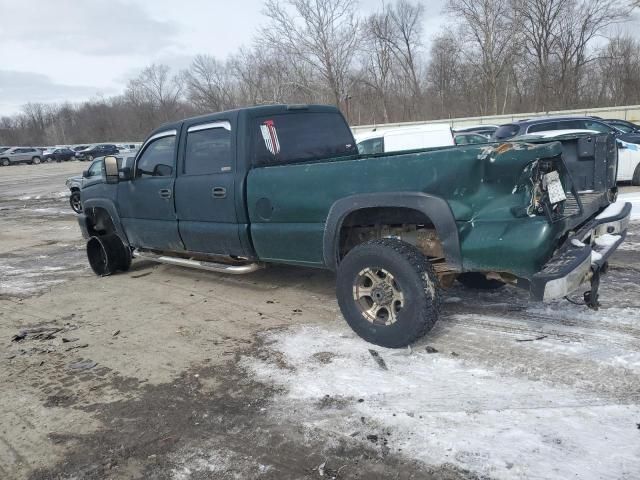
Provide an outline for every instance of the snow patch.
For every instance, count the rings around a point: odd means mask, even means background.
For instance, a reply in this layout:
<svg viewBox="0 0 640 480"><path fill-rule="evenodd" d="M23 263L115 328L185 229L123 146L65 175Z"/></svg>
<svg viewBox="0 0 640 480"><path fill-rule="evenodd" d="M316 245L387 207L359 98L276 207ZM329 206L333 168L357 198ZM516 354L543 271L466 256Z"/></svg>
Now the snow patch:
<svg viewBox="0 0 640 480"><path fill-rule="evenodd" d="M631 192L627 193L619 194L616 204L621 203L628 202L632 204L631 219L634 220L640 220L640 192Z"/></svg>
<svg viewBox="0 0 640 480"><path fill-rule="evenodd" d="M273 402L271 413L279 415L299 415L302 425L364 440L367 433L387 432L389 450L431 465L451 463L479 474L501 479L532 478L638 478L640 474L640 448L636 424L640 410L637 405L614 404L596 396L544 383L506 376L439 354L427 354L414 349L414 354L374 347L351 334L315 327L304 327L269 335L270 346L282 354L282 359L290 368L285 370L267 361L251 358L243 359L244 365L260 379L286 388L287 393ZM345 399L349 405L338 413L315 407L325 395ZM382 370L371 358L369 348L375 348L386 362L388 370ZM317 362L313 356L321 352L334 354L330 363Z"/></svg>

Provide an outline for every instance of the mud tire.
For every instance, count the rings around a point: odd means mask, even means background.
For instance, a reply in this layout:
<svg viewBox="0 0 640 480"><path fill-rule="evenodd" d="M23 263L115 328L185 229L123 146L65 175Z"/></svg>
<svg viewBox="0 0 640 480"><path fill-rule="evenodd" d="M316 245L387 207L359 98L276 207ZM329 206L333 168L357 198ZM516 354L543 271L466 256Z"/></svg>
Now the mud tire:
<svg viewBox="0 0 640 480"><path fill-rule="evenodd" d="M107 235L91 237L87 243L87 256L91 267L95 274L99 276L106 276L111 275L119 271L127 271L131 264L131 253L128 247L125 245L117 234L112 233Z"/></svg>
<svg viewBox="0 0 640 480"><path fill-rule="evenodd" d="M347 254L339 266L337 274L336 294L341 311L350 327L361 337L370 343L389 348L403 348L422 337L433 327L439 317L440 299L440 287L433 269L428 259L414 246L396 239L377 239L357 245ZM397 313L395 322L388 325L374 323L366 318L361 307L357 302L354 296L355 285L361 272L366 269L382 269L392 275L403 296L403 305Z"/></svg>

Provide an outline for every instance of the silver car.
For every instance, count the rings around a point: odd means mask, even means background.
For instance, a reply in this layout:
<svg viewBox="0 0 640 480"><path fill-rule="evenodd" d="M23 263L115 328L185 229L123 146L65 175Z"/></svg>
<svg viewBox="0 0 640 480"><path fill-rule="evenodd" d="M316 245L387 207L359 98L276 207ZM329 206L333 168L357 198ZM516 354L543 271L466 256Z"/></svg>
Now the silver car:
<svg viewBox="0 0 640 480"><path fill-rule="evenodd" d="M12 164L24 163L33 164L40 164L42 160L42 151L33 147L13 147L0 154L0 166L8 166Z"/></svg>

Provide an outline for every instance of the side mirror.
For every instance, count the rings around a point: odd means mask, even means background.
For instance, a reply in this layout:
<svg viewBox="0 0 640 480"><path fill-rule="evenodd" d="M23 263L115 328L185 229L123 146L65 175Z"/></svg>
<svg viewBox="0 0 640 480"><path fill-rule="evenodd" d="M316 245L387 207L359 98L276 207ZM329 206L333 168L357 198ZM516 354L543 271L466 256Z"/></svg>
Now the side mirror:
<svg viewBox="0 0 640 480"><path fill-rule="evenodd" d="M119 179L118 166L117 162L117 158L113 156L105 156L104 161L106 183L111 184L118 183Z"/></svg>
<svg viewBox="0 0 640 480"><path fill-rule="evenodd" d="M85 178L89 178L89 172L88 170L84 170L82 173L82 177Z"/></svg>

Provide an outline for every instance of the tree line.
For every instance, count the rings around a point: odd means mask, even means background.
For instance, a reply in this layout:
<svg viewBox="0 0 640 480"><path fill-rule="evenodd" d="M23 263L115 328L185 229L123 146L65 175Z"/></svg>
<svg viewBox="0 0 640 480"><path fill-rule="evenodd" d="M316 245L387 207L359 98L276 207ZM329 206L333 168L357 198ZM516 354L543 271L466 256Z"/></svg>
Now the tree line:
<svg viewBox="0 0 640 480"><path fill-rule="evenodd" d="M625 23L631 20L635 5L627 0L447 0L445 8L447 22L429 39L423 30L428 14L420 0L398 0L382 4L376 13L360 16L356 0L265 0L264 22L253 43L222 59L203 52L183 71L172 71L168 65L151 64L129 82L121 95L96 98L77 104L28 103L18 115L0 118L0 144L69 144L115 140L139 140L160 124L193 115L252 105L279 103L320 103L337 105L354 125L591 107L640 104L640 41L621 31Z"/></svg>

